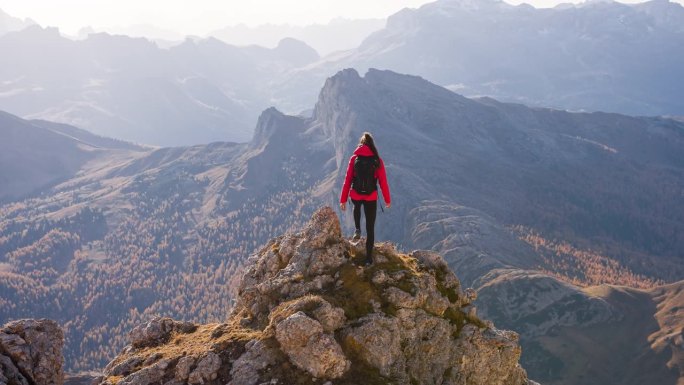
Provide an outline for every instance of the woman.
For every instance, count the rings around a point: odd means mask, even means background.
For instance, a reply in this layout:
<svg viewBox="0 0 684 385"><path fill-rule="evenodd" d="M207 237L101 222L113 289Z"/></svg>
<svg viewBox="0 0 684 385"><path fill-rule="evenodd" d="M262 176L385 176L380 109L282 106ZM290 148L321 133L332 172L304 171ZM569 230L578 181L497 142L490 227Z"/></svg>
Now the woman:
<svg viewBox="0 0 684 385"><path fill-rule="evenodd" d="M350 158L340 199L340 207L342 211L346 211L346 202L350 196L354 207L353 211L355 224L354 240L360 239L360 227L361 207L363 206L366 223L366 257L365 264L372 264L372 254L374 243L374 227L377 210L377 181L379 181L386 207L390 209L391 203L389 187L387 182L384 164L377 151L373 138L370 133L365 132L360 139L358 146Z"/></svg>

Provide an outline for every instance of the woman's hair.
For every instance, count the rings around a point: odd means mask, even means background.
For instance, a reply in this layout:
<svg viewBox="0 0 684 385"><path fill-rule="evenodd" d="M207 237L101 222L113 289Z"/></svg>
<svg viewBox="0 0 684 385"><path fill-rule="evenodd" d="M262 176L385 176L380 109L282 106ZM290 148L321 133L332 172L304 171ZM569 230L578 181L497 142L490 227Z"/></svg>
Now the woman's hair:
<svg viewBox="0 0 684 385"><path fill-rule="evenodd" d="M365 145L364 144L370 147L375 156L379 158L379 154L376 147L374 143L374 140L372 136L369 132L364 132L359 141L360 146L361 145Z"/></svg>

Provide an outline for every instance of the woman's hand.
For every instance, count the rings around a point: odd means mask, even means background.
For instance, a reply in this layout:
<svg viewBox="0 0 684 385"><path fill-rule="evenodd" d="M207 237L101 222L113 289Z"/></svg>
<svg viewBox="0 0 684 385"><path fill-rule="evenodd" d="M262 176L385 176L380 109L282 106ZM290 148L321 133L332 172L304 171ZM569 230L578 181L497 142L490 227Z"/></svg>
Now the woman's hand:
<svg viewBox="0 0 684 385"><path fill-rule="evenodd" d="M340 203L340 208L342 211L346 211L346 203Z"/></svg>
<svg viewBox="0 0 684 385"><path fill-rule="evenodd" d="M386 206L387 209L390 209L391 205L391 203L387 203Z"/></svg>

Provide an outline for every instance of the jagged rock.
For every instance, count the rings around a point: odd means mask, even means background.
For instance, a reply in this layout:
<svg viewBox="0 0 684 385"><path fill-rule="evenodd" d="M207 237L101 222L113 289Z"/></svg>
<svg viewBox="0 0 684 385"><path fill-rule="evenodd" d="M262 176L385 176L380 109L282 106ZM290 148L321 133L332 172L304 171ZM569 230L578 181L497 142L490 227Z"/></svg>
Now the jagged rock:
<svg viewBox="0 0 684 385"><path fill-rule="evenodd" d="M6 384L62 385L64 380L62 348L64 341L63 332L55 321L44 319L39 320L20 320L8 323L0 329L0 364Z"/></svg>
<svg viewBox="0 0 684 385"><path fill-rule="evenodd" d="M154 365L143 368L126 377L117 384L120 385L147 385L159 382L165 377L167 368L169 367L170 361L169 359L164 359L155 363Z"/></svg>
<svg viewBox="0 0 684 385"><path fill-rule="evenodd" d="M472 325L465 325L462 331L463 338L459 339L456 349L459 353L459 363L464 370L457 375L457 382L478 385L500 384L504 385L513 384L527 384L527 379L525 373L516 362L522 350L518 344L518 336L515 332L492 329L487 329L483 332ZM467 378L464 373L468 373Z"/></svg>
<svg viewBox="0 0 684 385"><path fill-rule="evenodd" d="M325 333L322 325L317 321L307 316L301 311L290 316L276 325L276 338L280 344L283 351L296 366L310 373L317 378L340 378L348 369L351 363L346 358L340 346L330 334Z"/></svg>
<svg viewBox="0 0 684 385"><path fill-rule="evenodd" d="M217 371L219 370L221 363L220 357L215 352L208 352L204 357L199 360L195 369L188 375L188 384L203 384L203 383L217 378Z"/></svg>
<svg viewBox="0 0 684 385"><path fill-rule="evenodd" d="M9 357L0 354L0 384L7 385L29 385L29 384L25 377L21 374L19 370L14 364Z"/></svg>
<svg viewBox="0 0 684 385"><path fill-rule="evenodd" d="M477 293L474 289L470 288L469 288L464 291L464 300L462 304L465 305L473 303L477 298Z"/></svg>
<svg viewBox="0 0 684 385"><path fill-rule="evenodd" d="M325 332L331 333L339 329L345 324L346 320L343 309L331 306L327 301L323 301L323 304L311 312L313 316L322 326Z"/></svg>
<svg viewBox="0 0 684 385"><path fill-rule="evenodd" d="M140 357L135 356L127 359L115 365L112 361L104 370L105 374L115 376L124 376L132 373L135 368L143 363L144 359Z"/></svg>
<svg viewBox="0 0 684 385"><path fill-rule="evenodd" d="M260 340L252 340L246 344L246 352L238 359L234 363L230 373L232 377L231 385L255 385L259 383L260 374L268 368L274 366L277 362L277 357L274 351L270 349Z"/></svg>
<svg viewBox="0 0 684 385"><path fill-rule="evenodd" d="M178 362L176 366L175 373L175 378L180 381L187 380L190 374L192 366L195 364L196 359L191 356L181 357Z"/></svg>
<svg viewBox="0 0 684 385"><path fill-rule="evenodd" d="M188 322L181 322L175 321L170 318L157 317L144 324L136 326L129 334L129 339L134 347L154 346L159 344L165 342L173 331L177 331L183 333L188 333L193 331L196 329L196 325Z"/></svg>
<svg viewBox="0 0 684 385"><path fill-rule="evenodd" d="M347 350L357 355L369 365L379 370L380 374L386 377L390 376L392 371L391 367L400 359L401 351L399 331L399 320L395 318L390 318L377 314L372 314L359 320L361 325L357 327L351 327L347 330L343 331L343 343Z"/></svg>
<svg viewBox="0 0 684 385"><path fill-rule="evenodd" d="M523 385L528 383L525 372L519 365L520 349L516 333L496 330L490 322L477 319L471 303L477 294L471 290L462 291L458 280L439 254L429 251L416 251L408 255L399 253L390 243L377 244L374 265L360 266L365 255L341 235L338 219L331 208L323 208L315 213L303 231L278 237L270 241L249 259L234 308L226 324L203 325L184 335L171 319L156 319L138 327L131 334L131 346L110 365L109 376L119 372L124 378L116 385L145 385L151 381L165 384L252 385L286 383L309 384L329 382L339 385L348 385L360 383L470 385L488 384L503 385Z"/></svg>

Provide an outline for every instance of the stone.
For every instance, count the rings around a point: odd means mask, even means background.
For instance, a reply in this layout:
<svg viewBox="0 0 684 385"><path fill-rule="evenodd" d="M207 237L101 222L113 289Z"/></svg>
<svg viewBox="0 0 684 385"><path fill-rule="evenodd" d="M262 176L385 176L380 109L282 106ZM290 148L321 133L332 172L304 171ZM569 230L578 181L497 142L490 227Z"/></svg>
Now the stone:
<svg viewBox="0 0 684 385"><path fill-rule="evenodd" d="M21 373L9 357L0 354L0 383L9 384L25 385L29 385L27 380Z"/></svg>
<svg viewBox="0 0 684 385"><path fill-rule="evenodd" d="M178 380L183 381L188 379L192 367L195 363L196 359L191 356L187 356L180 358L176 365L175 372L175 378Z"/></svg>
<svg viewBox="0 0 684 385"><path fill-rule="evenodd" d="M199 359L196 368L188 375L188 384L202 384L208 381L216 379L218 371L221 366L221 360L217 353L209 352L204 357Z"/></svg>
<svg viewBox="0 0 684 385"><path fill-rule="evenodd" d="M342 331L343 339L346 350L353 352L361 359L369 365L378 369L381 375L388 377L392 374L392 366L400 359L401 353L399 320L395 318L386 317L380 314L372 314L359 320L361 326L350 327Z"/></svg>
<svg viewBox="0 0 684 385"><path fill-rule="evenodd" d="M148 366L152 364L158 360L163 356L161 353L157 352L158 353L154 353L146 358L143 363L144 366Z"/></svg>
<svg viewBox="0 0 684 385"><path fill-rule="evenodd" d="M125 376L133 372L135 368L143 363L144 359L140 357L135 356L124 360L118 364L114 364L115 361L113 361L105 368L104 372L106 375L117 376Z"/></svg>
<svg viewBox="0 0 684 385"><path fill-rule="evenodd" d="M197 325L189 322L179 322L167 317L156 317L143 324L137 326L129 332L129 340L133 348L137 348L155 346L167 341L171 334L175 332L187 334L193 332L197 329Z"/></svg>
<svg viewBox="0 0 684 385"><path fill-rule="evenodd" d="M325 333L321 324L300 311L288 317L276 326L276 338L280 344L283 351L294 365L308 372L316 378L333 379L341 377L348 370L351 363L344 354L341 347L330 334Z"/></svg>
<svg viewBox="0 0 684 385"><path fill-rule="evenodd" d="M342 327L346 323L346 319L343 308L333 307L329 302L323 301L322 305L312 311L314 317L321 325L324 331L330 333L335 331Z"/></svg>
<svg viewBox="0 0 684 385"><path fill-rule="evenodd" d="M467 288L464 292L464 299L462 303L462 306L466 305L471 304L477 299L477 292L472 288Z"/></svg>
<svg viewBox="0 0 684 385"><path fill-rule="evenodd" d="M26 319L8 323L0 329L0 350L24 376L29 376L24 380L33 385L62 385L64 380L62 347L64 343L64 338L62 330L55 321L45 319L37 320Z"/></svg>
<svg viewBox="0 0 684 385"><path fill-rule="evenodd" d="M166 371L169 365L170 361L169 359L163 359L152 365L141 369L123 378L117 385L147 385L160 382L165 377Z"/></svg>
<svg viewBox="0 0 684 385"><path fill-rule="evenodd" d="M174 325L174 321L169 318L155 317L155 318L143 324L136 326L129 334L129 339L133 347L137 348L149 346L155 346L165 341L165 340L173 330Z"/></svg>
<svg viewBox="0 0 684 385"><path fill-rule="evenodd" d="M261 340L252 340L246 344L246 351L234 362L230 374L233 380L227 385L256 385L260 383L259 378L261 373L265 371L268 367L273 366L277 363L277 355L273 350L268 348Z"/></svg>

